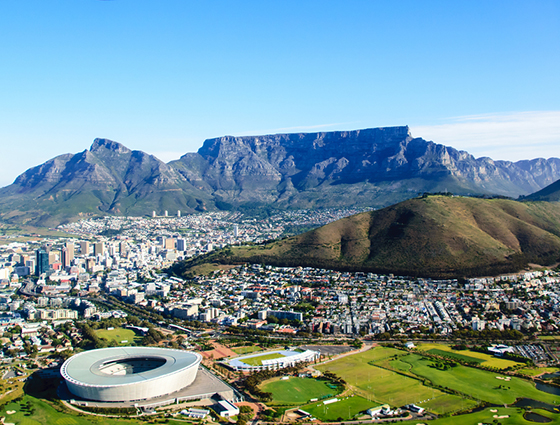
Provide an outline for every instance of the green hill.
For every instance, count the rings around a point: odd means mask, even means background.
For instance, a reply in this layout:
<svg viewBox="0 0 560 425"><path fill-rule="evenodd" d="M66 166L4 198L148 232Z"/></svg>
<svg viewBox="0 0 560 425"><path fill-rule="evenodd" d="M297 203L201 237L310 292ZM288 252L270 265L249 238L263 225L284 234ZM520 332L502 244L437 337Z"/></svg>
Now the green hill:
<svg viewBox="0 0 560 425"><path fill-rule="evenodd" d="M234 264L247 262L286 266L305 266L358 271L366 271L421 276L442 277L487 275L518 271L526 267L530 263L549 265L556 263L560 257L560 210L556 204L520 202L501 199L486 199L439 196L430 196L410 200L373 212L363 213L334 222L325 226L297 236L260 245L229 248L209 256L206 261ZM192 263L182 263L176 267L175 272L185 273Z"/></svg>

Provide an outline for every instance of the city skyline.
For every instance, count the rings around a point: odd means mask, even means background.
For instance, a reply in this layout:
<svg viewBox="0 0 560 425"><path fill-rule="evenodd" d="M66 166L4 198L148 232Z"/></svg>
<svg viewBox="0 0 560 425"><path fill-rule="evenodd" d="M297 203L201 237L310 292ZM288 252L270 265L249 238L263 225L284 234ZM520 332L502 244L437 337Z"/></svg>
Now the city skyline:
<svg viewBox="0 0 560 425"><path fill-rule="evenodd" d="M343 130L409 125L413 135L480 156L506 160L560 156L560 88L556 71L560 62L557 48L560 37L560 5L556 2L471 2L467 4L364 2L316 2L269 4L255 2L202 4L174 1L163 4L145 1L54 1L6 2L0 5L0 27L5 65L0 71L2 130L0 186L11 184L17 175L60 154L86 150L97 136L118 141L131 149L146 151L167 162L189 152L195 152L205 139L219 136Z"/></svg>

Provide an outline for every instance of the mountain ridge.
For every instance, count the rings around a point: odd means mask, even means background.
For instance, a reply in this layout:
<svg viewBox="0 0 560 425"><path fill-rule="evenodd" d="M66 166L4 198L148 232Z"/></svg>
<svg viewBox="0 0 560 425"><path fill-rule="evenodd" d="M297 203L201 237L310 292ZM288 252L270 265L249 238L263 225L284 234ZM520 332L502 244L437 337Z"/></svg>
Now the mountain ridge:
<svg viewBox="0 0 560 425"><path fill-rule="evenodd" d="M515 197L537 191L560 178L560 158L526 160L515 162L476 158L467 152L412 136L407 126L346 131L284 134L239 137L225 136L206 140L196 153L187 153L177 160L165 163L154 156L125 146L109 139L96 138L90 148L76 154L63 154L25 171L11 185L0 189L0 217L6 221L50 225L80 216L108 214L147 215L154 210L162 214L163 210L188 212L237 208L308 208L362 206L384 207L427 192L451 192L464 195L497 195Z"/></svg>

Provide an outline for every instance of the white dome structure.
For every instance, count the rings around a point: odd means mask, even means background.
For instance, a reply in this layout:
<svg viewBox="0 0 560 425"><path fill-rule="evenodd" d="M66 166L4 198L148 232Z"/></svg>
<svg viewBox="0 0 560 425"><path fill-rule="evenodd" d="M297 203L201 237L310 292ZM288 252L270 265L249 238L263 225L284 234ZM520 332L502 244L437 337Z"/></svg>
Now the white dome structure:
<svg viewBox="0 0 560 425"><path fill-rule="evenodd" d="M77 354L66 361L61 368L61 375L65 380L68 388L71 393L83 399L108 402L123 402L149 399L173 393L187 387L195 380L202 357L196 353L172 349L148 347L116 347L88 351Z"/></svg>

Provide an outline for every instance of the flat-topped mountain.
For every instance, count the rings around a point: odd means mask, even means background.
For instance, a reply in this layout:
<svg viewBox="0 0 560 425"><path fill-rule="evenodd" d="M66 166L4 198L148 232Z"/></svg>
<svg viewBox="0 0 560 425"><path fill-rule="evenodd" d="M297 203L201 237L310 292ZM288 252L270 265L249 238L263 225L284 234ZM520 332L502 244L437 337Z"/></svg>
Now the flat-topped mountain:
<svg viewBox="0 0 560 425"><path fill-rule="evenodd" d="M179 160L170 163L192 183L198 184L218 199L235 204L247 202L258 204L273 204L283 207L322 207L356 205L384 206L415 196L419 193L448 191L459 194L495 194L513 197L534 192L560 178L560 160L555 158L512 162L482 158L476 159L468 153L418 138L413 138L408 127L391 127L341 132L302 133L244 137L228 136L206 140L197 153L186 154Z"/></svg>
<svg viewBox="0 0 560 425"><path fill-rule="evenodd" d="M210 256L206 261L230 264L255 263L282 266L304 266L353 271L366 271L414 276L445 277L477 276L520 271L530 263L550 266L560 260L560 211L555 204L543 202L529 203L500 199L486 199L440 196L428 196L405 201L377 211L363 213L346 218L297 236L260 245L227 248ZM179 264L173 268L178 275L187 272L192 261Z"/></svg>
<svg viewBox="0 0 560 425"><path fill-rule="evenodd" d="M502 195L512 197L530 194L560 179L560 158L536 159L516 162L496 161L489 158L475 158L469 153L411 136L408 126L348 131L285 134L239 137L228 136L206 140L197 153L189 153L167 164L144 152L131 150L116 142L106 139L95 139L90 149L77 154L64 154L28 170L18 177L12 185L0 189L0 218L5 221L51 225L85 215L117 214L122 215L148 215L154 210L161 214L164 210L189 212L218 209L271 207L279 208L339 207L360 206L383 207L428 192L451 192L457 194Z"/></svg>

